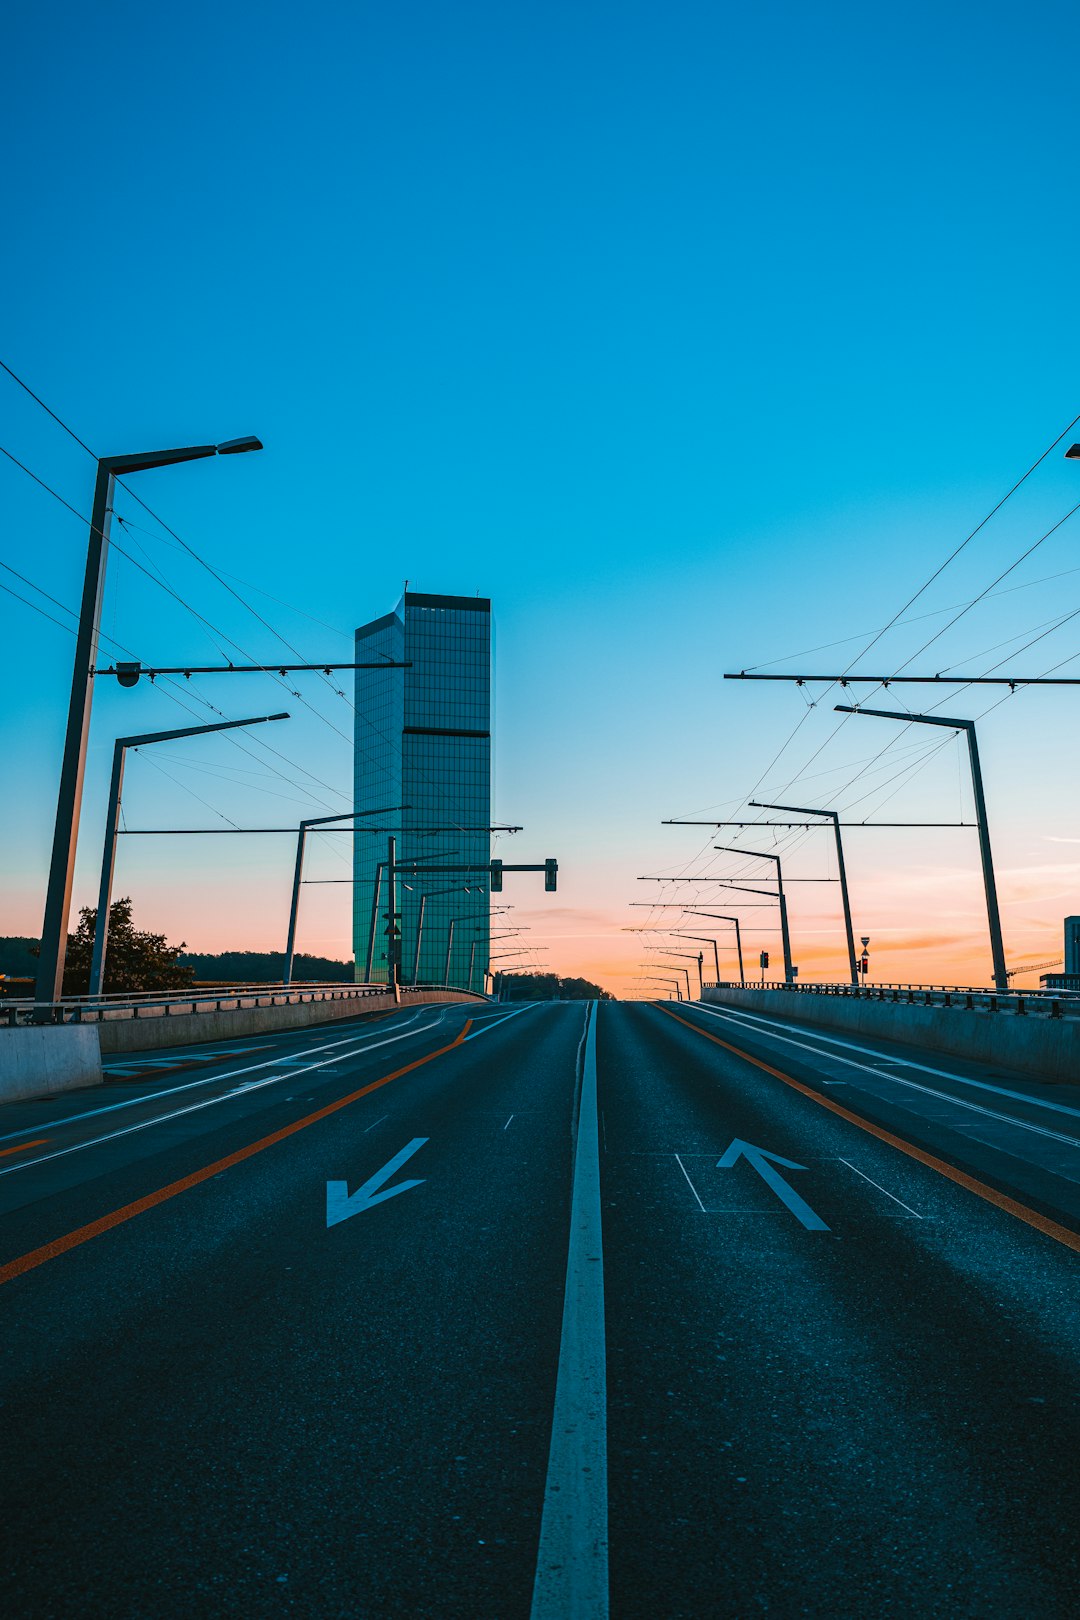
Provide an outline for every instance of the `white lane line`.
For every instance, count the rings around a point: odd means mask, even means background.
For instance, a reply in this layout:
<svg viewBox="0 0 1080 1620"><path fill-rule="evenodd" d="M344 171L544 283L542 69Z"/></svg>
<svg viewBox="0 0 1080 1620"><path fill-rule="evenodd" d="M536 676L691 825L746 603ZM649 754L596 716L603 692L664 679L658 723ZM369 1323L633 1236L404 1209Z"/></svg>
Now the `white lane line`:
<svg viewBox="0 0 1080 1620"><path fill-rule="evenodd" d="M825 1050L806 1041L782 1034L771 1028L764 1032L752 1027L755 1033L760 1033L771 1039L806 1051L819 1059L825 1058L834 1064L841 1064L884 1079L892 1083L948 1103L955 1107L1067 1145L1074 1148L1080 1148L1080 1139L987 1107L902 1077L875 1066L862 1063ZM947 1075L951 1080L961 1077ZM994 1090L998 1089L988 1086L983 1089Z"/></svg>
<svg viewBox="0 0 1080 1620"><path fill-rule="evenodd" d="M530 1620L606 1620L609 1613L606 1394L606 1363L596 1059L597 1003L589 1003L583 1035L582 1081L575 1148L569 1245L554 1413Z"/></svg>
<svg viewBox="0 0 1080 1620"><path fill-rule="evenodd" d="M212 1098L188 1105L169 1114L135 1124L39 1157L25 1164L0 1172L0 1176L13 1173L14 1169L30 1168L88 1148L144 1130L156 1125L209 1107L223 1101L233 1099L248 1088L242 1087L221 1097ZM259 1083L265 1085L286 1077L274 1076Z"/></svg>
<svg viewBox="0 0 1080 1620"><path fill-rule="evenodd" d="M676 1152L675 1157L684 1176L702 1212L707 1213L694 1185L685 1167L682 1162L680 1155Z"/></svg>
<svg viewBox="0 0 1080 1620"><path fill-rule="evenodd" d="M797 1030L823 1042L873 1057L879 1062L906 1068L976 1089L986 1091L1040 1108L1080 1119L1080 1110L1048 1099L1034 1096L915 1061L887 1055L872 1048L814 1029L809 1029L792 1019ZM755 1028L763 1026L766 1033L775 1034L778 1022L764 1015L748 1013L740 1009L726 1008L722 1013L715 1008L699 1005L699 1010L711 1016L746 1023ZM889 1078L899 1080L898 1076L889 1075Z"/></svg>
<svg viewBox="0 0 1080 1620"><path fill-rule="evenodd" d="M924 1217L894 1195L860 1170L854 1164L841 1157L840 1162L846 1165L858 1175L916 1218L923 1219Z"/></svg>
<svg viewBox="0 0 1080 1620"><path fill-rule="evenodd" d="M486 1019L482 1024L474 1020L474 1026L470 1032L465 1038L465 1042L476 1039L510 1019L521 1015L521 1013L533 1010L537 1004L525 1004L523 1007L512 1012L498 1017Z"/></svg>
<svg viewBox="0 0 1080 1620"><path fill-rule="evenodd" d="M365 1128L365 1130L360 1134L367 1134L377 1126L385 1121L389 1117L388 1113Z"/></svg>
<svg viewBox="0 0 1080 1620"><path fill-rule="evenodd" d="M0 1171L0 1178L41 1164L177 1118L181 1116L234 1098L249 1087L239 1087L223 1094L166 1114L159 1114L146 1121L75 1144ZM258 1083L264 1085L282 1081L293 1081L301 1074L321 1069L355 1056L365 1055L377 1047L405 1037L399 1036L325 1059L317 1063L310 1064L304 1069L293 1068L287 1074L273 1075ZM254 1067L267 1067L263 1064ZM240 1073L249 1071L234 1071Z"/></svg>
<svg viewBox="0 0 1080 1620"><path fill-rule="evenodd" d="M192 1089L231 1079L269 1067L281 1066L276 1059L271 1059L222 1074L216 1074L146 1094L56 1120L49 1119L47 1123L52 1129L144 1103L171 1097ZM346 1059L414 1035L425 1033L435 1027L434 1023L421 1026L353 1050L340 1055ZM317 1052L331 1050L361 1038L357 1033L345 1038L306 1049L299 1056L310 1056ZM42 1128L40 1124L0 1136L0 1142L7 1141L34 1134Z"/></svg>
<svg viewBox="0 0 1080 1620"><path fill-rule="evenodd" d="M514 1117L513 1113L507 1120L503 1127L503 1131L507 1130Z"/></svg>

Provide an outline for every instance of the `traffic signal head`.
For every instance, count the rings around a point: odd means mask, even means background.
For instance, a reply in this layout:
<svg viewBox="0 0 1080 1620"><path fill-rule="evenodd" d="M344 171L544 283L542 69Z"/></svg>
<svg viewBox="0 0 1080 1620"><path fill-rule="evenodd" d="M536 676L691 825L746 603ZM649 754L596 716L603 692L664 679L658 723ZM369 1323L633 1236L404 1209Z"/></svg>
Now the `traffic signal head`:
<svg viewBox="0 0 1080 1620"><path fill-rule="evenodd" d="M503 863L501 859L493 859L490 863L490 892L503 892Z"/></svg>
<svg viewBox="0 0 1080 1620"><path fill-rule="evenodd" d="M557 873L558 867L556 859L547 859L545 862L545 892L555 892L557 888Z"/></svg>
<svg viewBox="0 0 1080 1620"><path fill-rule="evenodd" d="M769 966L769 953L763 950L760 954L760 965L762 969L767 969Z"/></svg>

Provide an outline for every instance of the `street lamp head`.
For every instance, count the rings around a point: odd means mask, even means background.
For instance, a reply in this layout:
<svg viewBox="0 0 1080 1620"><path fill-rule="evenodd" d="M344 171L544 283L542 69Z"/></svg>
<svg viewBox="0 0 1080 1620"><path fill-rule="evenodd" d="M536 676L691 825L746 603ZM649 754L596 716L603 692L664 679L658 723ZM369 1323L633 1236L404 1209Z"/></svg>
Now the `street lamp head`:
<svg viewBox="0 0 1080 1620"><path fill-rule="evenodd" d="M1065 453L1065 459L1076 459L1080 460L1080 443L1071 446Z"/></svg>
<svg viewBox="0 0 1080 1620"><path fill-rule="evenodd" d="M219 455L229 455L263 450L263 444L256 436L247 436L218 443L215 449Z"/></svg>

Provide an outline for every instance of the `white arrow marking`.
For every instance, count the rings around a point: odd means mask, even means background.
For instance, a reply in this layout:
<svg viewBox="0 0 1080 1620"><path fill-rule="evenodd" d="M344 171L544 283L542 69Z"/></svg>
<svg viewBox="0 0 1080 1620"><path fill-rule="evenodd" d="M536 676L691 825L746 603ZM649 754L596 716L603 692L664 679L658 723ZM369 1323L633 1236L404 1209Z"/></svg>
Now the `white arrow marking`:
<svg viewBox="0 0 1080 1620"><path fill-rule="evenodd" d="M731 1168L742 1156L748 1161L773 1192L806 1229L816 1231L829 1231L828 1227L785 1180L773 1166L780 1165L791 1170L803 1170L803 1166L736 1138L718 1162L717 1168Z"/></svg>
<svg viewBox="0 0 1080 1620"><path fill-rule="evenodd" d="M327 1229L400 1193L422 1184L422 1179L407 1180L382 1191L378 1190L429 1138L415 1138L366 1181L350 1197L347 1181L328 1181L326 1185L326 1223Z"/></svg>

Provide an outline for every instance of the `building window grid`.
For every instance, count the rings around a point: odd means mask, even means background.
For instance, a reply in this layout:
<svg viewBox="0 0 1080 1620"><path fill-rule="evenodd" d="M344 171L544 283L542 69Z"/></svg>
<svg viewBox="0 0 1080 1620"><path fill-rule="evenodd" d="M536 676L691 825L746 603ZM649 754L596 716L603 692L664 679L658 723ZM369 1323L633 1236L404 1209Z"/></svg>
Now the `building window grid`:
<svg viewBox="0 0 1080 1620"><path fill-rule="evenodd" d="M450 922L456 918L449 982L465 986L473 954L473 988L483 988L489 953L488 835L457 833L409 837L410 828L459 822L464 826L486 826L490 818L490 746L487 738L401 737L393 716L396 705L404 725L432 725L451 729L488 730L490 710L490 617L486 611L414 607L406 600L403 617L366 639L362 629L356 639L370 650L390 653L396 633L400 653L413 662L410 671L356 672L375 679L357 683L357 740L377 758L378 769L366 768L357 751L357 805L378 779L399 785L398 799L414 807L396 819L400 827L399 861L419 858L426 864L476 866L477 873L423 874L399 893L402 933L402 972L411 977L421 894L427 892L418 976L421 982L443 982ZM385 858L385 842L357 835L354 928L358 977L363 977L377 861ZM386 979L384 919L380 916L373 978Z"/></svg>

